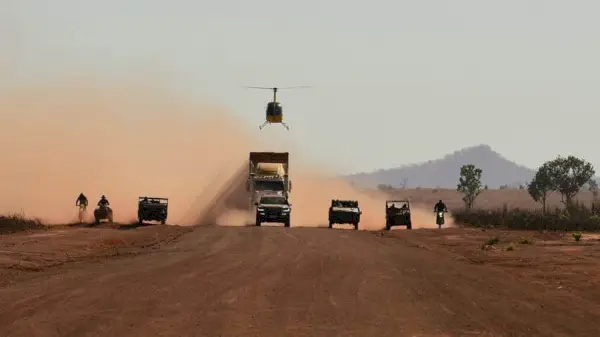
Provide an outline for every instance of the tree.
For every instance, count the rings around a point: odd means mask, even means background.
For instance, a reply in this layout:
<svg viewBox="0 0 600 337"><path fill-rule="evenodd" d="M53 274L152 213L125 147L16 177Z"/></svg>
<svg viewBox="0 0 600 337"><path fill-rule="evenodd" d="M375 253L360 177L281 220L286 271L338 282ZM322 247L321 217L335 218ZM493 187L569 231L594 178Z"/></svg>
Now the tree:
<svg viewBox="0 0 600 337"><path fill-rule="evenodd" d="M598 196L599 190L598 184L596 180L592 178L588 183L588 190L593 193L592 194L595 201L596 200Z"/></svg>
<svg viewBox="0 0 600 337"><path fill-rule="evenodd" d="M560 156L555 159L546 163L550 172L552 183L556 191L560 193L562 201L568 207L572 205L572 200L581 189L585 185L594 177L595 171L592 165L584 160L573 156L563 157Z"/></svg>
<svg viewBox="0 0 600 337"><path fill-rule="evenodd" d="M537 202L542 203L542 210L544 214L546 211L546 203L548 194L556 189L549 164L545 163L539 168L534 177L532 181L527 185L528 191L531 197Z"/></svg>
<svg viewBox="0 0 600 337"><path fill-rule="evenodd" d="M481 182L482 170L478 168L471 164L467 165L463 165L460 169L459 183L456 190L464 194L463 200L467 209L472 209L474 202L477 197L484 189Z"/></svg>

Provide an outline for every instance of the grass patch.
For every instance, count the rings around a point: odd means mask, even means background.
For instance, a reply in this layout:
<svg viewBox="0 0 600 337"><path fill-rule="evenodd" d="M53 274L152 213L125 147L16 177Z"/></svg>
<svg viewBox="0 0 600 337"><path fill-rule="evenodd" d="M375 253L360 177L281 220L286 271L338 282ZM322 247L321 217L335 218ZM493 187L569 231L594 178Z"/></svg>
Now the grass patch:
<svg viewBox="0 0 600 337"><path fill-rule="evenodd" d="M15 214L13 215L0 215L0 234L7 234L25 231L32 230L42 230L48 228L38 219L31 219L27 218L23 215L19 214Z"/></svg>
<svg viewBox="0 0 600 337"><path fill-rule="evenodd" d="M530 238L521 237L519 240L519 244L533 244L533 240L534 239Z"/></svg>
<svg viewBox="0 0 600 337"><path fill-rule="evenodd" d="M489 250L493 248L493 246L494 246L500 242L499 238L498 237L494 237L494 238L489 239L484 243L481 246L481 250Z"/></svg>

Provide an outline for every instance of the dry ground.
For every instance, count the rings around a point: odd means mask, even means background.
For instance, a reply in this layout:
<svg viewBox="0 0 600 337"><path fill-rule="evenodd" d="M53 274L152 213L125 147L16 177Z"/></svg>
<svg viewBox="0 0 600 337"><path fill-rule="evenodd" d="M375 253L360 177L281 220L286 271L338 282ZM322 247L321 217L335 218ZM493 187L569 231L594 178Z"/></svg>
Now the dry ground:
<svg viewBox="0 0 600 337"><path fill-rule="evenodd" d="M7 336L600 336L600 286L600 243L596 237L585 235L582 242L576 243L567 235L468 229L422 230L394 230L388 233L319 228L241 227L197 227L151 226L127 230L104 228L62 228L1 236L0 335ZM482 250L481 245L494 236L500 238L495 248ZM521 236L533 237L533 244L518 244ZM504 250L512 243L514 251Z"/></svg>

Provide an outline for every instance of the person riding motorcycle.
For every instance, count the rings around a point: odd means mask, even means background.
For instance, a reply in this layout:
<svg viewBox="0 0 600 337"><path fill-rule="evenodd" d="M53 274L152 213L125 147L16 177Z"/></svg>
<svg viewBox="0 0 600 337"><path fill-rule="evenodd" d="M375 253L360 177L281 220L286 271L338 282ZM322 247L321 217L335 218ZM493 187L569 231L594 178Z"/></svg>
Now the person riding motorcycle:
<svg viewBox="0 0 600 337"><path fill-rule="evenodd" d="M84 194L82 193L81 192L76 201L76 206L82 206L85 208L86 208L88 204L88 200Z"/></svg>
<svg viewBox="0 0 600 337"><path fill-rule="evenodd" d="M447 212L447 208L445 204L441 201L443 200L439 200L438 203L435 204L434 208L434 212Z"/></svg>
<svg viewBox="0 0 600 337"><path fill-rule="evenodd" d="M104 195L102 195L100 200L99 201L97 205L101 207L103 206L107 206L111 204L109 202Z"/></svg>

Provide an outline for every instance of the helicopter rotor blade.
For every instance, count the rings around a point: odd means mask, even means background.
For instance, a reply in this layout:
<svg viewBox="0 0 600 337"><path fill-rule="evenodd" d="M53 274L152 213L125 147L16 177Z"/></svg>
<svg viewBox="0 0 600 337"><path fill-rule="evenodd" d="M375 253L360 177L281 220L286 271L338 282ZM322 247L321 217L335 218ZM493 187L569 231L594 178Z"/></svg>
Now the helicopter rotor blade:
<svg viewBox="0 0 600 337"><path fill-rule="evenodd" d="M297 86L279 87L268 87L250 86L244 86L244 88L263 89L267 90L271 90L278 89L276 90L285 89L291 89L308 88L312 88L312 86Z"/></svg>
<svg viewBox="0 0 600 337"><path fill-rule="evenodd" d="M312 86L289 86L287 87L278 87L278 89L291 89L308 88L312 88Z"/></svg>

